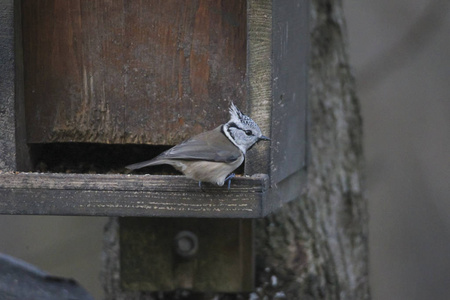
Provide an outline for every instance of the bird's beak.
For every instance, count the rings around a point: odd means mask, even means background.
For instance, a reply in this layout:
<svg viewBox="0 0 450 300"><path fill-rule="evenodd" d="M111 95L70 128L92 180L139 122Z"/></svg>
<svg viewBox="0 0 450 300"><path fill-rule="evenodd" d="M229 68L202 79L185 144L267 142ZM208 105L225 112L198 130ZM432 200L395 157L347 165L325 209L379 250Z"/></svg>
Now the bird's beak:
<svg viewBox="0 0 450 300"><path fill-rule="evenodd" d="M259 137L259 140L271 141L271 139L263 135Z"/></svg>

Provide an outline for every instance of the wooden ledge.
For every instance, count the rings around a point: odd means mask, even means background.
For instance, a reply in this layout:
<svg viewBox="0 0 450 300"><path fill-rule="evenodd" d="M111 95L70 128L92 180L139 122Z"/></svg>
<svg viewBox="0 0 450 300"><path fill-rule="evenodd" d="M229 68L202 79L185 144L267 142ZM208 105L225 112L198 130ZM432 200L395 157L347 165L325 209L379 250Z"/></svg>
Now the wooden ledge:
<svg viewBox="0 0 450 300"><path fill-rule="evenodd" d="M125 175L38 173L8 173L0 173L0 214L27 215L65 215L100 216L150 216L173 217L212 217L235 218L255 218L262 217L266 214L263 209L269 184L268 175L260 174L249 177L237 177L232 180L230 190L225 186L219 187L204 183L202 191L197 183L182 176L136 175Z"/></svg>

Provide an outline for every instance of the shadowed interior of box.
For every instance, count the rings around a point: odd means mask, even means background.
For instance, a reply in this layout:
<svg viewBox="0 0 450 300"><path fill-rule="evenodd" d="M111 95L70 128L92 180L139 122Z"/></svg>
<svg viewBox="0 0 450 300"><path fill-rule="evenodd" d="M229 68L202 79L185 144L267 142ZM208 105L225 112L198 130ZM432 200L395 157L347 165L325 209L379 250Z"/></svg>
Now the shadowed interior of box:
<svg viewBox="0 0 450 300"><path fill-rule="evenodd" d="M101 174L121 173L142 174L177 175L181 174L169 165L165 165L153 166L131 171L125 168L126 165L151 159L171 147L170 146L136 145L129 144L125 145L116 145L85 143L49 143L47 144L35 144L29 145L33 154L32 160L33 166L33 171L40 172L65 173L78 173ZM233 173L240 174L244 174L244 163Z"/></svg>

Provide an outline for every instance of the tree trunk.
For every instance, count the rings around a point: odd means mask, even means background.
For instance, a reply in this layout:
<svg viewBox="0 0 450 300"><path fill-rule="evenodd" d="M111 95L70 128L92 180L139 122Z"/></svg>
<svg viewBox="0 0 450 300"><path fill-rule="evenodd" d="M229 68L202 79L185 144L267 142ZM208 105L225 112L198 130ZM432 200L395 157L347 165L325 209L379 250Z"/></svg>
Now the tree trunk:
<svg viewBox="0 0 450 300"><path fill-rule="evenodd" d="M280 298L293 299L369 299L367 221L368 223L367 203L362 190L362 168L363 164L362 141L362 126L359 103L355 94L355 86L348 62L344 16L341 1L316 0L311 2L311 50L309 79L310 89L309 95L310 111L310 158L308 174L308 191L306 195L284 207L278 213L258 222L257 227L257 252L258 279L260 287L260 299L267 295L271 298L278 294Z"/></svg>
<svg viewBox="0 0 450 300"><path fill-rule="evenodd" d="M108 299L184 299L365 299L369 299L367 225L367 202L362 193L362 139L360 109L355 93L354 81L350 71L346 49L345 23L341 1L321 0L311 0L311 50L309 79L310 89L309 95L310 111L310 158L308 174L308 193L288 204L275 214L265 219L257 221L256 238L257 290L250 295L192 295L184 296L178 293L171 293L171 295L138 293L117 296L110 293L116 289L117 280L112 274L111 268L118 270L117 243L117 236L113 234L117 223L111 221L105 235L106 250L105 257L105 264L109 269L105 274L104 281Z"/></svg>

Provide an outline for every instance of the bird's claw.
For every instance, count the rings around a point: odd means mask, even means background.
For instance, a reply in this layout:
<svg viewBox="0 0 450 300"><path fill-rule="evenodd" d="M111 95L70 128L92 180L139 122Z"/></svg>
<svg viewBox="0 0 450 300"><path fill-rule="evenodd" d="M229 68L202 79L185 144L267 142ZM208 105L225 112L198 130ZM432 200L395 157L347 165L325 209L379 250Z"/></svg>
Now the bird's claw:
<svg viewBox="0 0 450 300"><path fill-rule="evenodd" d="M228 181L228 192L230 189L231 183L231 179L235 177L236 175L233 173L232 173L226 177L225 180L226 181Z"/></svg>

